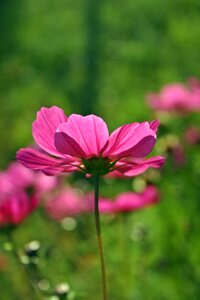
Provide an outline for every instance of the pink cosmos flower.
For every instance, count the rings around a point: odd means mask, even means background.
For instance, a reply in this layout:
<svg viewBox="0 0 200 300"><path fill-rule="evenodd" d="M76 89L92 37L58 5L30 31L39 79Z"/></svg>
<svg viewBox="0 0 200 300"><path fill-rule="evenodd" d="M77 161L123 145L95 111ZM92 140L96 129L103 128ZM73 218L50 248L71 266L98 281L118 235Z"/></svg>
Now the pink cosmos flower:
<svg viewBox="0 0 200 300"><path fill-rule="evenodd" d="M74 217L79 215L83 213L90 213L94 211L94 202L93 195L94 194L90 193L84 195L79 192L75 189L71 187L67 187L63 189L63 190L46 201L44 208L48 216L57 221L59 221L67 217ZM106 201L109 203L112 202L105 198L100 197L99 201L106 202Z"/></svg>
<svg viewBox="0 0 200 300"><path fill-rule="evenodd" d="M28 148L20 149L17 154L17 159L26 167L32 169L40 170L49 175L54 175L63 172L69 172L78 170L91 175L99 174L100 175L111 173L115 176L115 173L125 176L134 176L140 174L150 167L157 168L162 167L165 158L158 156L153 157L150 159L143 158L148 155L153 149L156 142L156 131L159 125L159 121L126 124L118 128L110 135L106 124L100 117L93 115L84 116L73 114L68 117L65 115L63 110L55 106L48 108L42 108L37 114L36 121L33 122L33 136L36 143L39 147L39 149Z"/></svg>
<svg viewBox="0 0 200 300"><path fill-rule="evenodd" d="M0 226L13 225L17 225L21 223L23 221L34 211L38 204L39 199L36 195L30 196L23 191L19 189L18 193L14 193L9 195L4 195L4 197L3 198L1 194L0 205Z"/></svg>
<svg viewBox="0 0 200 300"><path fill-rule="evenodd" d="M40 172L27 169L24 166L17 162L13 162L8 166L7 170L3 171L0 172L0 194L5 193L9 194L17 191L20 189L26 189L30 188L34 189L34 191L39 193L39 194L50 191L56 187L57 186L57 182L56 178L47 176Z"/></svg>
<svg viewBox="0 0 200 300"><path fill-rule="evenodd" d="M89 193L84 195L82 195L72 188L68 187L64 189L60 193L47 201L45 205L45 210L48 215L53 219L59 221L67 217L71 217L79 215L83 213L89 213L94 211L94 207L93 194ZM105 214L113 214L123 212L133 211L144 208L144 207L155 204L160 200L160 194L155 186L152 185L147 187L142 193L126 192L118 195L115 200L111 200L111 199L100 197L99 202L99 209L100 213Z"/></svg>
<svg viewBox="0 0 200 300"><path fill-rule="evenodd" d="M198 79L194 77L190 77L188 80L188 85L191 87L192 91L196 92L200 92L200 80L198 80Z"/></svg>
<svg viewBox="0 0 200 300"><path fill-rule="evenodd" d="M164 86L158 94L154 93L148 95L147 98L150 105L153 109L160 111L171 111L181 113L195 111L199 111L200 109L200 85L198 86L195 80L195 83L194 80L190 80L189 82L188 80L188 85L189 86L178 83L171 84Z"/></svg>
<svg viewBox="0 0 200 300"><path fill-rule="evenodd" d="M127 192L119 194L114 201L112 201L105 199L100 199L99 202L99 209L101 213L109 214L112 213L129 212L144 208L144 207L155 204L160 200L160 195L158 191L155 186L152 185L147 187L146 188L142 193Z"/></svg>
<svg viewBox="0 0 200 300"><path fill-rule="evenodd" d="M38 205L40 199L44 192L47 192L53 189L57 185L57 181L54 177L49 177L39 172L30 170L26 168L20 164L16 162L12 162L5 171L0 171L0 226L11 225L16 225L20 223L34 211Z"/></svg>
<svg viewBox="0 0 200 300"><path fill-rule="evenodd" d="M50 199L45 203L45 210L48 215L53 219L59 221L67 217L77 216L78 215L86 211L86 203L82 200L84 200L82 196L74 189L68 187L64 189L63 189L59 194Z"/></svg>
<svg viewBox="0 0 200 300"><path fill-rule="evenodd" d="M185 132L184 136L185 140L188 144L193 145L200 143L200 128L193 126L190 127L189 126Z"/></svg>
<svg viewBox="0 0 200 300"><path fill-rule="evenodd" d="M186 162L186 156L184 148L182 144L178 144L173 148L171 149L172 157L174 166L177 167L182 167Z"/></svg>

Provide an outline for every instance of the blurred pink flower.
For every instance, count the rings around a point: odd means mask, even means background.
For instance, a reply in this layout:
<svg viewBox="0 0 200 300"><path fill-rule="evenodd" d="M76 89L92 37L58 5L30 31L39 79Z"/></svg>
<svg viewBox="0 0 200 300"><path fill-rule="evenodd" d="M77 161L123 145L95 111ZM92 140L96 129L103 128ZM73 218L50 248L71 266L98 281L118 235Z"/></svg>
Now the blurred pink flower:
<svg viewBox="0 0 200 300"><path fill-rule="evenodd" d="M64 218L78 215L88 210L83 198L75 189L71 188L67 188L63 189L60 193L47 201L46 200L45 206L45 210L48 215L53 219L57 220L58 221L64 219Z"/></svg>
<svg viewBox="0 0 200 300"><path fill-rule="evenodd" d="M191 87L192 91L199 92L200 92L200 80L198 80L198 79L194 77L190 77L188 80L188 85Z"/></svg>
<svg viewBox="0 0 200 300"><path fill-rule="evenodd" d="M39 146L41 150L30 148L20 149L17 154L18 161L28 168L33 169L40 170L49 175L54 175L63 172L69 172L78 170L91 175L97 174L104 175L117 170L124 176L133 176L137 175L150 167L159 168L164 162L164 158L159 156L151 158L153 162L143 158L152 151L156 142L156 132L159 125L159 121L127 124L117 129L109 136L107 125L101 118L94 115L83 116L75 114L66 117L63 110L55 106L49 108L42 108L37 114L36 121L33 122L33 136L37 145Z"/></svg>
<svg viewBox="0 0 200 300"><path fill-rule="evenodd" d="M45 205L45 210L48 215L53 219L59 221L67 217L71 217L79 215L79 214L93 212L94 206L93 194L89 193L84 195L79 194L75 189L69 187L61 191L62 192L57 195L47 201ZM146 206L154 204L158 202L160 197L159 193L155 186L151 185L146 188L142 193L136 193L132 192L122 193L117 196L115 200L113 200L106 198L100 197L99 202L99 209L100 213L106 214L113 213L111 214L117 213L136 210L141 209Z"/></svg>
<svg viewBox="0 0 200 300"><path fill-rule="evenodd" d="M194 145L199 143L200 141L200 128L193 126L190 127L189 126L185 132L185 141L189 144Z"/></svg>
<svg viewBox="0 0 200 300"><path fill-rule="evenodd" d="M6 170L0 172L0 226L9 225L15 225L20 223L34 210L35 210L39 203L39 201L44 192L48 192L57 186L57 181L55 178L49 177L40 172L27 169L20 164L16 162L12 162Z"/></svg>
<svg viewBox="0 0 200 300"><path fill-rule="evenodd" d="M119 194L114 201L112 201L104 199L100 199L99 204L99 209L101 213L105 213L107 214L112 213L129 212L144 208L145 207L156 203L160 200L160 196L158 191L156 187L152 185L147 187L146 188L142 193L127 192Z"/></svg>
<svg viewBox="0 0 200 300"><path fill-rule="evenodd" d="M41 172L37 171L30 170L24 167L24 166L17 162L13 162L8 166L7 170L3 171L0 172L0 192L9 193L9 194L14 192L20 189L32 188L39 193L47 192L53 189L57 186L57 180L56 178L47 176Z"/></svg>
<svg viewBox="0 0 200 300"><path fill-rule="evenodd" d="M39 199L36 195L30 196L28 196L25 192L21 190L20 192L20 190L16 193L8 195L4 195L4 197L1 197L0 202L0 226L11 225L17 225L21 223L25 219L34 211L38 204Z"/></svg>
<svg viewBox="0 0 200 300"><path fill-rule="evenodd" d="M200 109L200 85L197 84L197 80L192 80L188 81L188 85L184 85L179 83L175 83L164 86L158 94L154 93L147 95L147 98L150 105L153 109L160 111L171 111L181 113L189 112L194 111L199 111Z"/></svg>
<svg viewBox="0 0 200 300"><path fill-rule="evenodd" d="M186 156L184 148L182 144L178 144L173 148L171 149L173 161L175 167L179 167L183 166L186 162Z"/></svg>

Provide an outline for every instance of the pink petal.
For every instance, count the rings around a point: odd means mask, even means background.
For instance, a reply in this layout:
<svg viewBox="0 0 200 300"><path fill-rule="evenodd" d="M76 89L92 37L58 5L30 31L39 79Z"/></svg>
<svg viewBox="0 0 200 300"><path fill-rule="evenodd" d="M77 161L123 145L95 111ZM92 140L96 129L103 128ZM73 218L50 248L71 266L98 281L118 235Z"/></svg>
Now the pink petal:
<svg viewBox="0 0 200 300"><path fill-rule="evenodd" d="M99 209L100 213L112 213L113 207L113 201L110 201L110 199L99 196ZM84 195L84 199L83 200L85 204L85 212L93 212L94 210L94 197L93 193L88 193Z"/></svg>
<svg viewBox="0 0 200 300"><path fill-rule="evenodd" d="M60 193L50 200L47 201L45 205L45 209L48 215L52 218L56 220L61 220L67 217L71 216L75 216L80 214L84 212L84 203L82 197L77 193L75 189L69 188L65 188L65 189L60 192Z"/></svg>
<svg viewBox="0 0 200 300"><path fill-rule="evenodd" d="M68 119L68 121L64 123L59 125L57 131L55 138L55 143L56 147L59 152L74 156L85 158L90 158L94 156L99 156L102 150L105 146L108 140L109 135L106 123L100 118L94 115L89 115L84 117L80 115L72 114Z"/></svg>
<svg viewBox="0 0 200 300"><path fill-rule="evenodd" d="M18 150L16 157L18 161L24 165L26 167L31 169L40 170L49 175L54 175L63 171L67 171L68 166L66 165L73 163L74 161L73 159L69 157L69 158L60 159L54 158L50 156L32 148L26 148ZM69 170L71 170L71 166L70 165Z"/></svg>
<svg viewBox="0 0 200 300"><path fill-rule="evenodd" d="M197 78L193 77L190 77L187 81L188 84L190 89L192 89L190 90L197 92L195 91L200 91L200 82Z"/></svg>
<svg viewBox="0 0 200 300"><path fill-rule="evenodd" d="M106 199L100 199L99 202L99 209L100 213L110 214L115 213L115 206L114 201L113 201Z"/></svg>
<svg viewBox="0 0 200 300"><path fill-rule="evenodd" d="M132 211L140 209L147 206L158 202L160 198L158 190L153 186L148 186L142 193L126 192L121 194L116 198L115 203L115 212L130 211Z"/></svg>
<svg viewBox="0 0 200 300"><path fill-rule="evenodd" d="M145 172L149 167L146 165L139 165L131 168L129 164L128 166L122 166L118 169L117 169L112 172L108 174L108 177L133 177L141 174Z"/></svg>
<svg viewBox="0 0 200 300"><path fill-rule="evenodd" d="M41 172L37 172L36 170L35 175L34 185L36 190L39 194L44 192L48 192L54 189L58 186L58 179L57 177L53 177L47 176Z"/></svg>
<svg viewBox="0 0 200 300"><path fill-rule="evenodd" d="M166 159L164 157L160 156L153 156L155 157L151 157L146 159L127 159L127 162L134 165L137 164L137 165L146 164L154 168L160 168L165 163Z"/></svg>
<svg viewBox="0 0 200 300"><path fill-rule="evenodd" d="M11 223L16 224L21 223L26 217L29 213L29 202L28 202L29 200L27 196L28 195L22 194L20 195L13 195L13 197L10 202L10 213Z"/></svg>
<svg viewBox="0 0 200 300"><path fill-rule="evenodd" d="M53 106L49 108L43 107L37 114L37 116L36 121L33 122L32 129L34 139L37 144L44 150L51 154L56 156L60 156L60 155L56 148L55 149L54 140L54 136L57 128L59 124L60 124L67 121L67 117L65 115L63 110L55 106Z"/></svg>
<svg viewBox="0 0 200 300"><path fill-rule="evenodd" d="M0 205L0 224L4 225L7 224L18 224L22 222L36 207L38 203L38 200L36 203L35 199L29 199L27 195L22 191L18 191L18 193L13 194L6 198L4 200Z"/></svg>
<svg viewBox="0 0 200 300"><path fill-rule="evenodd" d="M55 135L55 145L58 151L63 154L67 154L76 157L84 157L88 156L86 154L75 140L65 133L64 134L65 128L66 126L67 128L67 123L62 123L58 128L61 132L58 131Z"/></svg>
<svg viewBox="0 0 200 300"><path fill-rule="evenodd" d="M117 163L116 166L116 170L109 174L109 176L114 177L125 177L123 176L133 177L138 175L146 171L147 169L152 168L160 168L165 162L165 158L161 156L156 156L151 158L145 159L124 159Z"/></svg>
<svg viewBox="0 0 200 300"><path fill-rule="evenodd" d="M163 104L160 99L158 94L154 93L150 93L146 96L147 100L147 101L150 107L151 106L153 109L158 110L162 110L166 108L166 106L165 108L166 104Z"/></svg>
<svg viewBox="0 0 200 300"><path fill-rule="evenodd" d="M150 153L152 150L156 141L156 137L155 132L150 126L149 122L144 122L142 123L134 123L125 125L117 129L111 134L108 145L103 154L104 157L109 156L119 158L125 156L143 157Z"/></svg>
<svg viewBox="0 0 200 300"><path fill-rule="evenodd" d="M160 124L160 121L158 120L154 120L149 123L150 124L150 128L156 132Z"/></svg>
<svg viewBox="0 0 200 300"><path fill-rule="evenodd" d="M127 152L123 153L127 155L125 156L131 156L137 158L145 157L146 156L150 153L151 153L153 149L156 142L156 138L150 135L145 137L139 142L139 143L126 153Z"/></svg>
<svg viewBox="0 0 200 300"><path fill-rule="evenodd" d="M160 195L158 191L155 186L152 185L147 187L146 188L142 193L127 192L119 194L114 201L107 199L100 198L99 201L99 209L101 213L111 214L116 213L132 211L134 211L156 203L160 200Z"/></svg>
<svg viewBox="0 0 200 300"><path fill-rule="evenodd" d="M35 175L35 173L29 169L24 167L23 165L17 162L11 162L7 170L7 174L9 175L10 180L16 188L25 188L32 185L34 181Z"/></svg>
<svg viewBox="0 0 200 300"><path fill-rule="evenodd" d="M156 110L164 111L174 111L180 113L182 113L199 110L200 108L200 90L197 82L191 85L191 81L190 83L189 81L190 89L182 84L178 83L168 84L170 85L165 85L158 94L149 94L147 97L148 100L150 105Z"/></svg>
<svg viewBox="0 0 200 300"><path fill-rule="evenodd" d="M18 200L21 195L17 195L19 196L13 194L13 195L6 199L6 197L3 202L1 204L1 210L0 208L1 214L0 218L1 224L11 224L16 223L16 219L19 219L20 217L19 211L17 203Z"/></svg>
<svg viewBox="0 0 200 300"><path fill-rule="evenodd" d="M195 126L191 126L187 128L184 134L184 136L186 143L191 144L189 145L194 145L199 143L200 141L200 128L199 128Z"/></svg>
<svg viewBox="0 0 200 300"><path fill-rule="evenodd" d="M8 194L12 192L15 188L13 184L13 182L10 177L8 173L9 172L3 171L5 172L0 172L0 197L2 193L3 194ZM0 199L1 201L1 196Z"/></svg>

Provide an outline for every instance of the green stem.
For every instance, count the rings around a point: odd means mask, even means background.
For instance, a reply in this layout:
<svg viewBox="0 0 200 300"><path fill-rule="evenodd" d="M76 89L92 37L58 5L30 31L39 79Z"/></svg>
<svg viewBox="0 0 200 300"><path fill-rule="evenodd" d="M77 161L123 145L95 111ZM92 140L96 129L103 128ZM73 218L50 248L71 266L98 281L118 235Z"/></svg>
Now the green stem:
<svg viewBox="0 0 200 300"><path fill-rule="evenodd" d="M102 240L100 223L99 210L99 175L95 175L94 177L95 181L95 190L94 194L95 208L95 219L96 231L98 243L99 253L100 257L101 271L102 280L103 296L103 300L107 300L108 299L107 294L106 274L105 267L104 256L103 249L103 245Z"/></svg>

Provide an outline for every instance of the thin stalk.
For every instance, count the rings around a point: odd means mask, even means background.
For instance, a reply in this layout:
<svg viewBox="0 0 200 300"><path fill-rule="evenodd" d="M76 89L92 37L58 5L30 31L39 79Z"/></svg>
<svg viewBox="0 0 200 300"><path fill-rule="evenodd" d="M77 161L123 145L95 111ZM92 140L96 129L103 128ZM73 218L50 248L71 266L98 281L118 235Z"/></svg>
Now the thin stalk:
<svg viewBox="0 0 200 300"><path fill-rule="evenodd" d="M102 240L100 223L99 210L99 175L95 175L94 177L95 181L95 190L94 194L95 208L95 219L96 231L98 243L99 253L100 257L101 271L102 280L103 296L103 300L108 300L107 292L106 275L105 265L104 258L103 245Z"/></svg>

